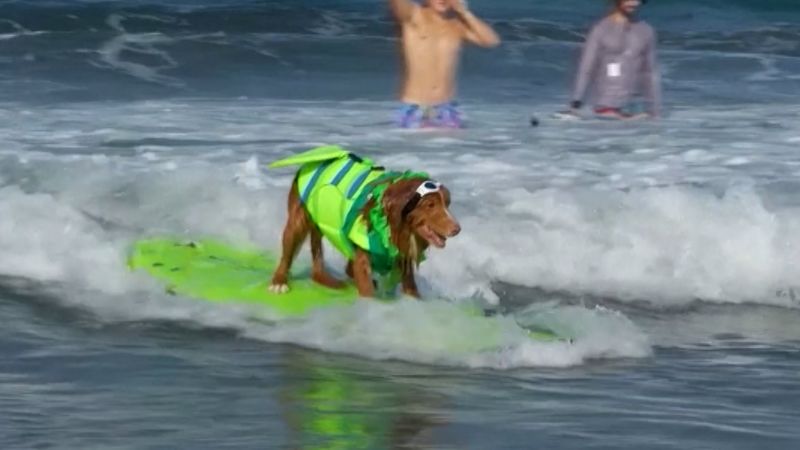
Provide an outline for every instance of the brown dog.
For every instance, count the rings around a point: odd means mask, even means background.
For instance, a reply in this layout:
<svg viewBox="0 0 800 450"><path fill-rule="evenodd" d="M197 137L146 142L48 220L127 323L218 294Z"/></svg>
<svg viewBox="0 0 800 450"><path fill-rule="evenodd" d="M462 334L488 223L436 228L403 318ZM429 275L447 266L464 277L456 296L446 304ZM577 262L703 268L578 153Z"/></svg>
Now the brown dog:
<svg viewBox="0 0 800 450"><path fill-rule="evenodd" d="M443 185L421 176L379 177L364 187L364 202L356 212L369 232L382 226L375 223L377 216L384 225L388 222L388 235L385 239L395 256L389 260L392 270L399 275L403 293L419 298L414 271L429 246L444 248L447 238L455 236L460 232L460 226L449 211L450 193ZM322 237L327 235L323 232L303 199L305 188L298 183L303 172L301 168L293 183L288 196L288 218L283 232L281 260L272 278L270 289L274 293L288 292L288 275L296 253L310 234L312 259L312 279L319 284L338 289L344 285L326 271L323 262ZM363 245L346 241L352 248L352 257L348 258L347 273L354 281L361 297L374 297L373 271L378 255ZM354 164L343 158L341 165L348 169ZM383 169L368 167L369 171L382 173ZM353 155L346 155L362 164L363 160ZM315 175L311 184L318 183L319 176ZM325 184L327 189L336 184L332 181ZM333 181L341 180L342 176L334 176ZM326 169L313 167L318 173ZM325 173L322 177L332 178Z"/></svg>

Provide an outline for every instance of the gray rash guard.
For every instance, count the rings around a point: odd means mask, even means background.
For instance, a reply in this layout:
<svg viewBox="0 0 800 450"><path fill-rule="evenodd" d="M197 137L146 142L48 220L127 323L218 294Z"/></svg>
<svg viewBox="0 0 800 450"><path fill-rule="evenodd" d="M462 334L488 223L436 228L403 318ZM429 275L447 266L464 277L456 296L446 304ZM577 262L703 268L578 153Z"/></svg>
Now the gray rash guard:
<svg viewBox="0 0 800 450"><path fill-rule="evenodd" d="M655 55L656 38L654 28L642 21L620 23L609 16L597 23L592 29L584 46L572 99L579 101L583 99L589 86L593 85L594 101L595 107L625 108L636 93L644 93L648 99L651 113L657 115L660 109L660 84Z"/></svg>

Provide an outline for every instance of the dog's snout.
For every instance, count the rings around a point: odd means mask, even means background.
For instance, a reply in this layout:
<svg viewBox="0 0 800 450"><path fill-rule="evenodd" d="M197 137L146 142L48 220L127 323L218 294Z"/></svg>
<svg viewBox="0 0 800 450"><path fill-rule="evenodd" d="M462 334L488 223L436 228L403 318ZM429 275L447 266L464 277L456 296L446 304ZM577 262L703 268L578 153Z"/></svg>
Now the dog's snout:
<svg viewBox="0 0 800 450"><path fill-rule="evenodd" d="M457 223L454 223L450 233L450 236L448 237L454 237L458 235L461 231L461 227L459 223L455 222Z"/></svg>

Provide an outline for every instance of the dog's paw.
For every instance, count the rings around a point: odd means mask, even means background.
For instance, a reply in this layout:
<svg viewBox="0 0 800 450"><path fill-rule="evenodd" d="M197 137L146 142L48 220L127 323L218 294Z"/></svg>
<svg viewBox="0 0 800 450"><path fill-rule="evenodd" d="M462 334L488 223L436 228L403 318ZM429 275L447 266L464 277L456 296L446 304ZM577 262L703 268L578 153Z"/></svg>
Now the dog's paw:
<svg viewBox="0 0 800 450"><path fill-rule="evenodd" d="M288 292L289 292L289 286L286 284L271 284L269 287L269 291L276 294L284 294Z"/></svg>

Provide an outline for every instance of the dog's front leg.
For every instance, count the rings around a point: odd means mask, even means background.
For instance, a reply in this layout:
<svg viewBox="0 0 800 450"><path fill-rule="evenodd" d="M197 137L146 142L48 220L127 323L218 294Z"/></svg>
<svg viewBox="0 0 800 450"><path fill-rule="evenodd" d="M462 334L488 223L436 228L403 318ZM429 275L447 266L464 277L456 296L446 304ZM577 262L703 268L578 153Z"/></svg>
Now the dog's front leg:
<svg viewBox="0 0 800 450"><path fill-rule="evenodd" d="M352 276L360 296L366 298L374 298L374 287L372 278L370 258L368 253L361 249L357 248L354 255L352 266Z"/></svg>
<svg viewBox="0 0 800 450"><path fill-rule="evenodd" d="M419 299L420 297L416 283L414 273L414 265L411 263L406 263L401 265L402 285L402 290L404 294L414 298Z"/></svg>
<svg viewBox="0 0 800 450"><path fill-rule="evenodd" d="M304 209L298 195L297 190L294 183L288 197L288 215L282 238L282 252L279 264L274 273L269 288L270 292L277 293L285 293L289 291L289 287L288 283L290 270L295 256L307 237L311 228L311 221L309 215Z"/></svg>

